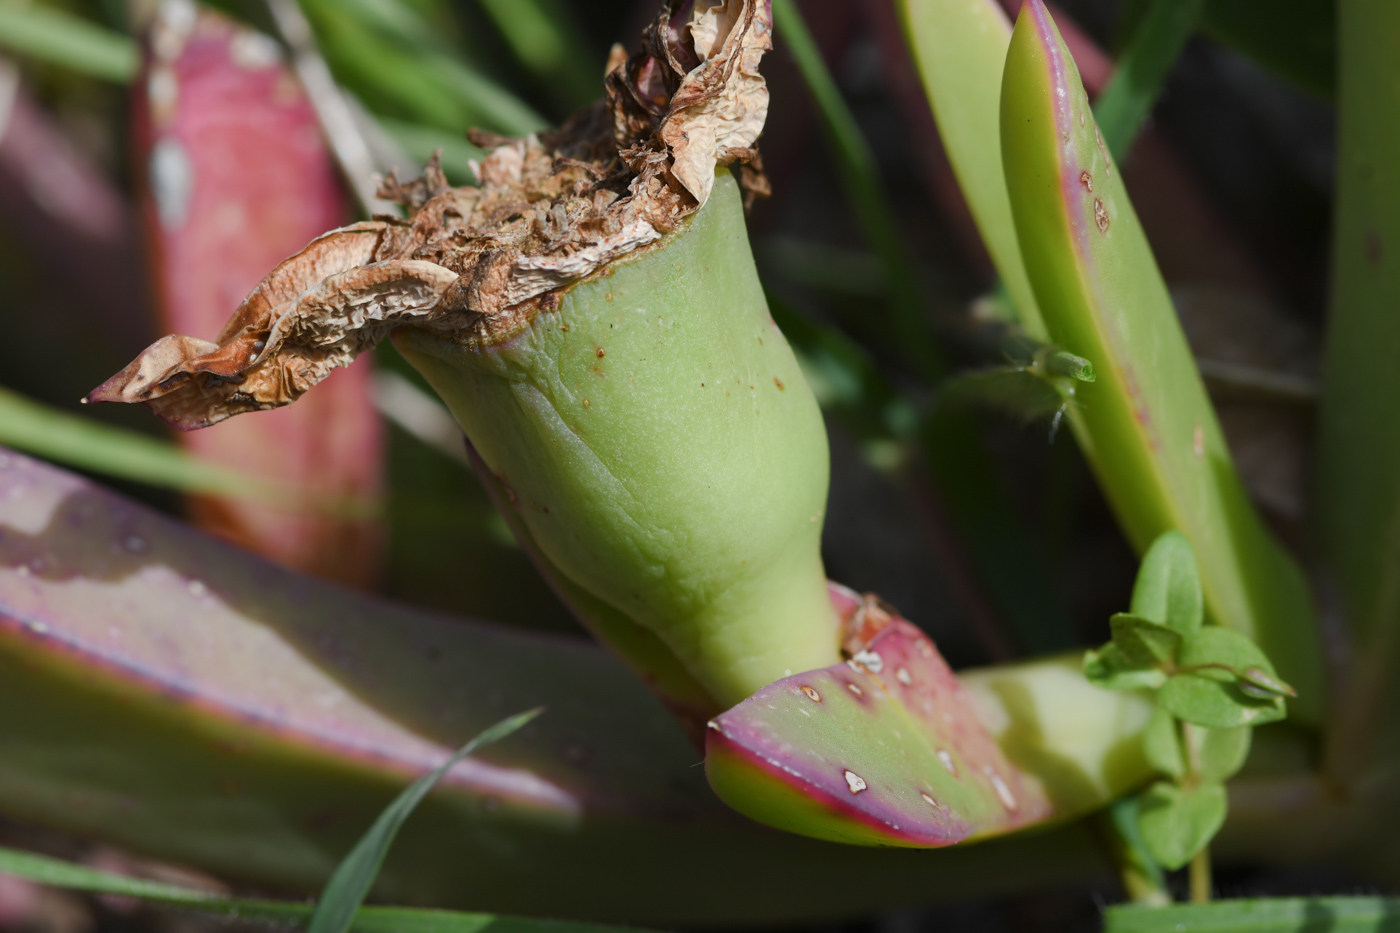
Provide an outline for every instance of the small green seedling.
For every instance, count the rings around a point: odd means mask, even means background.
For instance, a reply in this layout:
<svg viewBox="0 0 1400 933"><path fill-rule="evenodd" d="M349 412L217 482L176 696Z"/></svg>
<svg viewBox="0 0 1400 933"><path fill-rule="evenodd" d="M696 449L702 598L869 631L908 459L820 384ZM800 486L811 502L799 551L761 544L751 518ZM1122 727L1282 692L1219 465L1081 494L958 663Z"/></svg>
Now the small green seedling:
<svg viewBox="0 0 1400 933"><path fill-rule="evenodd" d="M1079 383L1094 383L1095 377L1091 362L1052 344L1044 344L1020 333L1004 341L1003 350L1007 358L1007 365L973 371L946 379L940 390L940 403L952 405L974 405L999 411L1027 422L1050 418L1052 434L1057 431L1065 415L1076 403L1076 393Z"/></svg>
<svg viewBox="0 0 1400 933"><path fill-rule="evenodd" d="M1293 688L1279 679L1262 651L1238 631L1203 625L1203 601L1196 559L1188 538L1175 530L1159 536L1145 556L1133 591L1131 611L1111 618L1112 641L1085 655L1084 670L1089 681L1108 690L1155 690L1156 709L1143 737L1144 756L1164 778L1153 783L1139 798L1137 824L1145 848L1162 865L1176 870L1203 852L1223 824L1227 807L1223 782L1242 767L1250 745L1250 727L1282 719L1286 714L1284 699L1297 695Z"/></svg>

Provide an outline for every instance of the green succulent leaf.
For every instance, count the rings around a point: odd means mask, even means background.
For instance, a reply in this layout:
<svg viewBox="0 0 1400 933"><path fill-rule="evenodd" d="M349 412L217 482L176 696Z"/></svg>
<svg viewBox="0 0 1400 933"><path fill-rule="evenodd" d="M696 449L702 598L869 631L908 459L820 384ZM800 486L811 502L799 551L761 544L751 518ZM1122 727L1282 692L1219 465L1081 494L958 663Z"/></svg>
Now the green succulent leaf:
<svg viewBox="0 0 1400 933"><path fill-rule="evenodd" d="M1115 644L1111 643L1102 648L1086 652L1084 663L1084 673L1089 682L1103 689L1122 690L1156 689L1161 687L1168 681L1165 672L1155 667L1142 668L1132 664Z"/></svg>
<svg viewBox="0 0 1400 933"><path fill-rule="evenodd" d="M1187 789L1167 781L1159 781L1151 786L1141 797L1138 823L1145 846L1155 859L1169 869L1179 869L1206 847L1223 824L1227 808L1227 799L1223 785L1212 782Z"/></svg>
<svg viewBox="0 0 1400 933"><path fill-rule="evenodd" d="M1003 167L1022 256L1044 320L1044 332L1026 326L1032 337L1057 344L1094 362L1095 382L1081 385L1067 419L1129 540L1145 553L1163 532L1180 530L1198 551L1200 585L1211 620L1255 638L1301 694L1294 710L1304 721L1320 718L1322 666L1312 602L1301 570L1276 542L1254 508L1239 477L1149 243L1124 187L1123 175L1102 142L1076 68L1043 0L1027 0L1022 7L1006 58L1000 112ZM1136 615L1177 628L1195 626L1194 590L1149 574Z"/></svg>
<svg viewBox="0 0 1400 933"><path fill-rule="evenodd" d="M1157 706L1143 736L1144 752L1147 759L1154 768L1162 773L1178 779L1186 774L1186 760L1182 749L1177 719L1160 706Z"/></svg>
<svg viewBox="0 0 1400 933"><path fill-rule="evenodd" d="M1212 782L1224 781L1238 772L1246 760L1251 743L1252 731L1248 726L1229 729L1214 729L1197 726L1187 723L1185 727L1186 740L1193 749L1192 757L1196 771L1205 781Z"/></svg>
<svg viewBox="0 0 1400 933"><path fill-rule="evenodd" d="M1173 530L1161 534L1144 555L1134 587L1131 604L1131 614L1171 627L1188 638L1200 630L1203 623L1204 603L1196 556L1189 540L1181 532Z"/></svg>
<svg viewBox="0 0 1400 933"><path fill-rule="evenodd" d="M1137 667L1147 667L1171 661L1180 649L1183 642L1182 634L1177 629L1128 613L1117 613L1110 619L1113 643L1129 663Z"/></svg>
<svg viewBox="0 0 1400 933"><path fill-rule="evenodd" d="M1272 666L1259 648L1245 636L1223 627L1211 626L1203 629L1183 646L1178 661L1180 672L1169 678L1159 693L1159 702L1171 713L1184 721L1212 728L1229 728L1260 725L1284 718L1287 713L1281 696L1257 697L1245 691L1243 682L1234 672L1256 667L1272 678Z"/></svg>

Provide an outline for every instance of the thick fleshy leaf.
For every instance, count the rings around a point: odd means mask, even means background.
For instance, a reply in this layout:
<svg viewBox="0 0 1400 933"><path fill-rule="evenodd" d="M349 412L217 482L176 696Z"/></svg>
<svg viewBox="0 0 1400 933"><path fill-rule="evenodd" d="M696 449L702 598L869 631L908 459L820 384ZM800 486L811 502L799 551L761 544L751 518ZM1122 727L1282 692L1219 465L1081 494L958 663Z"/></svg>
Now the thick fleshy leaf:
<svg viewBox="0 0 1400 933"><path fill-rule="evenodd" d="M706 768L712 787L734 808L764 823L808 835L857 844L935 847L1007 831L1048 818L1052 807L1039 781L1024 774L1008 760L979 717L971 699L926 636L909 622L894 617L845 664L795 675L772 684L710 722L706 745Z"/></svg>
<svg viewBox="0 0 1400 933"><path fill-rule="evenodd" d="M377 601L276 568L43 464L8 452L0 463L0 809L48 825L236 878L309 893L323 884L335 861L410 780L442 763L462 740L512 711L545 704L552 711L519 737L455 766L399 835L374 891L390 902L650 923L783 923L873 910L897 898L930 900L1012 890L1034 871L1037 880L1083 878L1101 870L1096 842L1083 826L946 852L912 853L835 847L753 826L713 800L696 765L697 754L666 710L615 660L591 644L506 630ZM1083 740L1104 740L1104 754L1128 738L1089 715ZM1120 707L1108 715L1131 730L1138 714ZM1142 767L1101 791L1143 780ZM1017 716L1021 737L1046 731ZM1076 742L1053 735L1059 752L1071 754Z"/></svg>
<svg viewBox="0 0 1400 933"><path fill-rule="evenodd" d="M1107 150L1121 160L1126 157L1143 121L1150 112L1172 67L1185 44L1195 29L1207 0L1154 0L1133 30L1129 43L1119 56L1112 76L1096 102L1094 110Z"/></svg>
<svg viewBox="0 0 1400 933"><path fill-rule="evenodd" d="M1227 801L1224 787L1218 783L1205 783L1188 789L1166 781L1154 783L1142 796L1139 807L1138 825L1147 849L1159 863L1172 870L1181 868L1198 852L1207 845L1222 826L1226 815Z"/></svg>
<svg viewBox="0 0 1400 933"><path fill-rule="evenodd" d="M1098 134L1078 72L1042 0L1028 0L1016 24L1006 62L1001 99L1002 156L1018 238L1050 341L1092 362L1097 381L1079 387L1080 405L1069 412L1070 422L1132 544L1143 550L1163 532L1178 528L1196 548L1208 617L1256 639L1300 693L1299 715L1314 720L1321 714L1322 670L1311 600L1302 574L1261 523L1240 481L1149 246L1117 169Z"/></svg>
<svg viewBox="0 0 1400 933"><path fill-rule="evenodd" d="M143 216L148 236L162 331L199 338L164 338L175 357L165 361L166 370L185 356L208 352L227 319L274 266L347 217L345 198L311 104L285 64L276 42L207 10L175 4L163 6L152 23L132 118ZM372 404L368 361L338 374L295 410L262 414L202 432L179 434L179 443L197 458L315 495L375 500L382 486L382 429ZM192 517L205 529L296 569L363 586L375 582L380 561L381 529L371 517L348 518L271 508L265 503L204 495L191 500ZM202 347L176 346L182 340Z"/></svg>

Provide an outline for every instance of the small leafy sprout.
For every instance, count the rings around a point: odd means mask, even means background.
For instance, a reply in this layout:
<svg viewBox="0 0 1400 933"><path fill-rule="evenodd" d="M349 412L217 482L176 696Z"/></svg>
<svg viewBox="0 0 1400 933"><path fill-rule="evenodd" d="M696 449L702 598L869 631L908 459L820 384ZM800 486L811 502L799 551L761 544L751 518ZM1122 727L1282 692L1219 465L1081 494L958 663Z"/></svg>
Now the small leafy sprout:
<svg viewBox="0 0 1400 933"><path fill-rule="evenodd" d="M1297 697L1297 692L1292 686L1272 676L1267 672L1257 667L1250 667L1239 673L1240 689L1246 694L1257 698L1268 699L1279 697Z"/></svg>
<svg viewBox="0 0 1400 933"><path fill-rule="evenodd" d="M964 373L946 380L941 389L941 400L946 403L975 405L996 410L1028 422L1048 417L1056 427L1074 401L1077 383L1096 381L1090 361L1050 344L1042 344L1018 332L1003 339L1000 345L1009 365Z"/></svg>
<svg viewBox="0 0 1400 933"><path fill-rule="evenodd" d="M1092 683L1109 690L1153 690L1156 706L1143 738L1143 752L1150 765L1164 777L1146 788L1137 802L1137 828L1143 848L1164 867L1177 870L1202 853L1224 821L1227 805L1223 782L1242 768L1250 746L1250 727L1284 718L1284 700L1297 692L1277 676L1270 661L1250 639L1237 632L1204 622L1204 602L1195 553L1187 537L1173 530L1158 537L1144 557L1133 591L1131 612L1115 614L1110 620L1112 641L1085 654L1084 673Z"/></svg>

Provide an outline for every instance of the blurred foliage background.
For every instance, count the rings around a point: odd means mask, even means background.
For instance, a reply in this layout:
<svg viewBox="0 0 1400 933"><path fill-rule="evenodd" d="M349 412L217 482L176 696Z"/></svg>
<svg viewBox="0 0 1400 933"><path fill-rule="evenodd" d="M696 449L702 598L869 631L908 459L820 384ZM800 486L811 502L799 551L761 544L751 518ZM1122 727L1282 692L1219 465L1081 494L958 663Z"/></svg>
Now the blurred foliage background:
<svg viewBox="0 0 1400 933"><path fill-rule="evenodd" d="M834 477L824 543L830 577L882 596L927 629L955 668L1105 640L1109 613L1126 604L1135 564L1068 433L1055 431L1048 413L1013 402L1013 415L979 408L959 433L939 429L948 373L1007 364L995 277L949 168L890 0L802 0L797 6L871 161L854 165L830 132L779 21L776 51L764 61L773 103L761 147L774 195L753 207L749 231L775 316L797 348L828 415ZM1287 0L1269 17L1280 33L1259 49L1237 39L1257 3L1212 2L1171 70L1145 129L1121 164L1246 481L1269 521L1289 544L1300 549L1325 287L1333 153L1330 6L1321 0ZM0 439L81 468L130 496L177 515L190 509L180 490L220 495L256 469L182 460L158 421L136 406L78 407L77 400L164 331L154 240L140 218L150 196L132 103L143 91L143 41L158 4L144 0L0 0L0 416ZM511 135L545 129L598 96L611 42L635 49L656 0L300 0L216 0L220 11L327 64L375 166L409 178L436 148L452 181L471 182L469 127ZM566 632L577 628L514 545L412 372L387 344L375 353L372 399L352 417L385 420L382 485L369 490L360 518L378 528L372 568L343 582L402 600L514 625ZM1139 0L1064 0L1055 11L1091 92L1102 87L1148 4ZM1097 914L1089 891L941 912L950 929L1093 929ZM280 474L313 510L318 463ZM1270 881L1270 893L1344 883L1315 875ZM925 926L927 916L903 914L875 922L890 933ZM1247 894L1252 876L1224 874L1219 887ZM95 915L113 930L133 922L104 907ZM299 12L312 27L309 42L293 35ZM271 440L255 459L276 461L280 443ZM313 106L325 110L324 93L309 85ZM343 223L359 210L346 195Z"/></svg>

